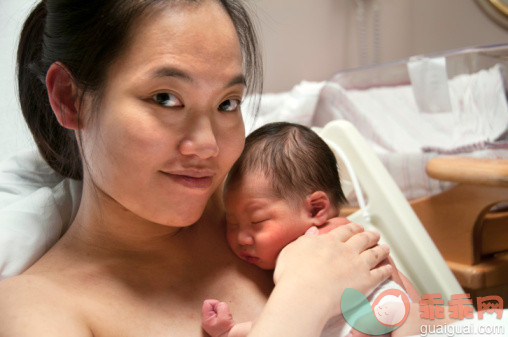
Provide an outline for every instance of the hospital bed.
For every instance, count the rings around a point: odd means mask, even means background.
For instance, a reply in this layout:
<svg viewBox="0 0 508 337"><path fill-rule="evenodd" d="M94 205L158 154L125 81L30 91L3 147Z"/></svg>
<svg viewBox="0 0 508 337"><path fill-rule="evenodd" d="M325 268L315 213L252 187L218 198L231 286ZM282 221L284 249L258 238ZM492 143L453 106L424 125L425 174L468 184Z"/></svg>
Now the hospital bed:
<svg viewBox="0 0 508 337"><path fill-rule="evenodd" d="M311 125L323 127L322 136L337 144L353 158L353 167L369 172L360 174L363 188L369 196L367 211L391 213L391 207L404 207L405 220L378 221L377 215L370 215L373 225L380 229L399 259L413 249L415 256L404 257L400 264L421 292L461 293L460 287L442 262L442 256L460 284L472 297L496 294L502 296L508 305L508 174L508 110L506 101L508 84L508 44L459 50L340 72L322 86ZM345 210L345 214L353 213L351 218L361 222L361 212L354 207ZM452 126L440 131L438 127L432 128L432 122L442 128L443 121L451 122ZM412 271L410 266L415 263L426 271ZM402 137L403 129L410 130L413 134ZM385 187L380 185L394 178L397 188L389 181ZM436 131L435 136L424 138L431 131ZM402 191L405 198L392 197ZM403 206L402 199L411 201ZM386 168L390 174L380 173ZM384 164L376 163L375 156ZM391 201L384 205L383 198ZM421 274L428 274L428 280Z"/></svg>

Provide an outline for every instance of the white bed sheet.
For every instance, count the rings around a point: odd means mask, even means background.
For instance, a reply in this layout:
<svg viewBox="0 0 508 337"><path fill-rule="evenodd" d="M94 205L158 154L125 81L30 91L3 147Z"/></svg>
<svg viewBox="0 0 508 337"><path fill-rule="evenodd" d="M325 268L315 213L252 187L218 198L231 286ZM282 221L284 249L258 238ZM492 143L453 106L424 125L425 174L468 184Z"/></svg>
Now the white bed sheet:
<svg viewBox="0 0 508 337"><path fill-rule="evenodd" d="M28 150L0 163L0 280L19 274L28 268L48 250L49 250L65 231L77 212L81 195L81 182L70 179L64 179L53 171L43 160L36 150Z"/></svg>

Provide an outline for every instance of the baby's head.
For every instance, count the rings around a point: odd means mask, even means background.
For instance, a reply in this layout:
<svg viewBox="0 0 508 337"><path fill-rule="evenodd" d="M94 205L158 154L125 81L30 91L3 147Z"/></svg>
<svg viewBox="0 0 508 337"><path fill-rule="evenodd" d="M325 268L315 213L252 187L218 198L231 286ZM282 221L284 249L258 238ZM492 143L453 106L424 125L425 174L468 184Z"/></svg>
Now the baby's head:
<svg viewBox="0 0 508 337"><path fill-rule="evenodd" d="M224 196L226 210L228 243L237 256L264 269L273 269L278 255L282 248L302 235L312 226L320 226L330 218L338 215L340 206L345 200L341 187L337 169L337 164L334 154L322 139L310 129L302 125L280 122L265 125L247 136L243 153L232 168L225 183Z"/></svg>

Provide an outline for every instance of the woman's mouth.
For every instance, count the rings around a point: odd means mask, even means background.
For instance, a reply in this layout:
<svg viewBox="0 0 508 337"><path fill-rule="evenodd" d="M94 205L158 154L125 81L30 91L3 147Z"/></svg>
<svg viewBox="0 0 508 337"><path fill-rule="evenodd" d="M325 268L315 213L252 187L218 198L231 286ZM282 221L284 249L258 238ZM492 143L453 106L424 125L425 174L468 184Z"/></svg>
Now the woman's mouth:
<svg viewBox="0 0 508 337"><path fill-rule="evenodd" d="M170 178L177 183L184 186L189 188L202 189L207 189L212 185L213 179L214 174L208 170L204 171L194 170L184 170L186 171L168 172L161 171L162 173Z"/></svg>

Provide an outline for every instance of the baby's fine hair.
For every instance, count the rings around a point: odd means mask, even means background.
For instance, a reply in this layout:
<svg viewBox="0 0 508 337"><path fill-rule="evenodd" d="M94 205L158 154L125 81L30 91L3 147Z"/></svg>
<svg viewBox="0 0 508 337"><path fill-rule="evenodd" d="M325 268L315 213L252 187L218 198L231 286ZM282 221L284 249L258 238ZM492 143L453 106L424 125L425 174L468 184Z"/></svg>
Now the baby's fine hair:
<svg viewBox="0 0 508 337"><path fill-rule="evenodd" d="M241 155L230 171L225 186L225 191L236 186L247 173L258 172L263 173L270 181L277 197L293 201L300 202L304 200L306 196L316 191L324 191L330 199L332 205L338 207L347 201L341 187L336 159L333 153L326 143L314 132L306 126L285 122L268 123L254 131L246 138L245 147Z"/></svg>

